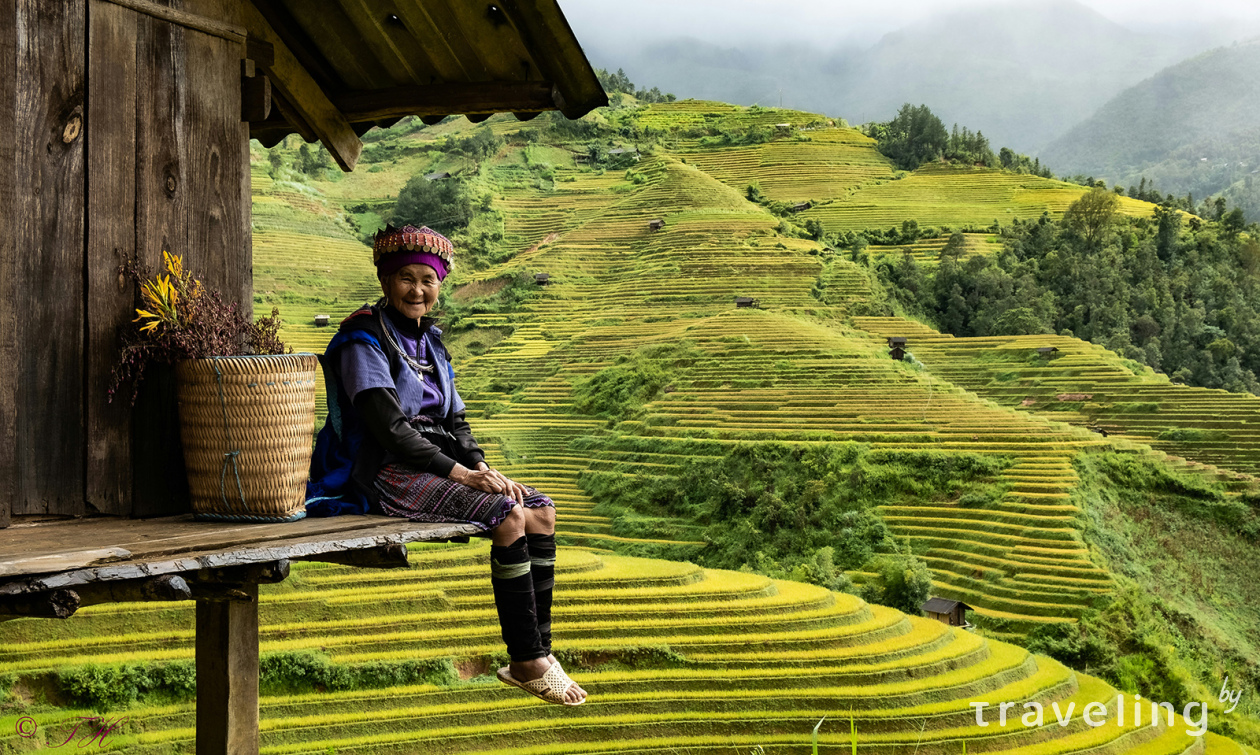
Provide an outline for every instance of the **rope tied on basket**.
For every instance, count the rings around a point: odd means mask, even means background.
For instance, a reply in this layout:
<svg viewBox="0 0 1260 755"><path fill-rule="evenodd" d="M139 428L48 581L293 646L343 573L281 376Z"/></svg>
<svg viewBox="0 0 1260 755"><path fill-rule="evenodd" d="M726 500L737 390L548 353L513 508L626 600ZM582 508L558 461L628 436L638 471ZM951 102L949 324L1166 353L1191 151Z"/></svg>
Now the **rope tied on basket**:
<svg viewBox="0 0 1260 755"><path fill-rule="evenodd" d="M227 445L229 450L224 453L224 460L220 478L220 489L221 497L224 507L229 511L233 510L227 499L225 481L227 469L230 463L233 470L241 503L241 510L245 512L248 508L245 498L239 470L237 463L237 458L241 452L239 448L231 450L235 446L228 417L222 374L217 363L223 357L212 357L224 421L224 426L227 437Z"/></svg>

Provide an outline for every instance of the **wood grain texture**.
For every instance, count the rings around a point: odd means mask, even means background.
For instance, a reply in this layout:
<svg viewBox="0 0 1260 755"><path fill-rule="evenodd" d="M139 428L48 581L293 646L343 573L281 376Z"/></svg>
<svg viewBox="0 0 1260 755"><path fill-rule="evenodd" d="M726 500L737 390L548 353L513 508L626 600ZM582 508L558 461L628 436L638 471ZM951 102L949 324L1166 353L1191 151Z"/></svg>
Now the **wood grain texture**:
<svg viewBox="0 0 1260 755"><path fill-rule="evenodd" d="M122 386L117 397L110 403L107 394L119 346L120 330L133 318L134 287L116 271L121 261L136 254L136 114L137 14L104 0L89 0L88 62L91 82L88 93L87 302L86 481L86 502L100 513L127 515L132 511L131 386Z"/></svg>
<svg viewBox="0 0 1260 755"><path fill-rule="evenodd" d="M13 514L50 513L81 515L84 511L84 281L85 139L83 135L85 76L86 0L68 0L52 3L35 0L17 2L16 69L19 73L16 96L16 177L12 207L17 219L14 234L17 256L13 305L20 315L15 329L6 335L18 343L16 407L17 489L13 504Z"/></svg>
<svg viewBox="0 0 1260 755"><path fill-rule="evenodd" d="M186 58L185 28L137 13L137 80L135 181L136 211L136 253L139 260L155 271L162 263L162 251L185 256L186 263L196 265L198 256L189 247L189 196L187 187L188 157ZM132 440L133 516L177 513L190 510L178 421L173 369L163 367L148 371L135 407Z"/></svg>
<svg viewBox="0 0 1260 755"><path fill-rule="evenodd" d="M554 109L551 83L544 81L532 82L489 82L438 84L423 86L408 86L351 93L337 97L336 104L351 122L361 122L415 115L443 115L454 112L469 115L481 114L486 115L507 111L540 111Z"/></svg>
<svg viewBox="0 0 1260 755"><path fill-rule="evenodd" d="M242 216L247 210L242 204L242 182L248 182L248 159L241 146L247 142L247 130L242 132L240 63L244 47L200 32L188 31L185 35L186 50L187 166L185 173L185 193L196 200L188 203L188 261L204 283L222 291L226 301L239 303L246 313L250 313L252 284L241 260L246 240ZM197 0L195 8L214 10L215 0Z"/></svg>
<svg viewBox="0 0 1260 755"><path fill-rule="evenodd" d="M257 755L260 744L258 688L259 678L258 587L256 583L239 587L249 599L225 601L198 600L196 610L196 633L195 656L197 688L196 701L196 755Z"/></svg>
<svg viewBox="0 0 1260 755"><path fill-rule="evenodd" d="M475 525L459 523L417 523L390 517L369 515L333 517L328 520L345 520L329 524L308 519L293 523L248 525L260 529L258 539L251 544L236 543L229 536L214 542L202 541L199 548L174 555L156 552L142 553L136 539L126 542L99 538L93 529L94 523L86 520L60 532L64 537L89 537L102 546L122 547L132 552L132 557L115 563L72 569L50 574L16 576L0 581L0 596L22 595L92 583L188 572L289 559L293 560L325 554L364 549L374 549L393 544L423 541L463 540L479 533ZM14 548L20 529L10 528L0 533L0 546L7 552ZM149 519L149 535L160 536L175 518ZM221 523L195 523L213 532ZM289 534L279 534L274 528L289 528Z"/></svg>
<svg viewBox="0 0 1260 755"><path fill-rule="evenodd" d="M247 36L245 28L225 22L221 18L209 17L167 6L152 0L104 0L136 12L220 38L235 44L244 44Z"/></svg>
<svg viewBox="0 0 1260 755"><path fill-rule="evenodd" d="M0 0L0 333L15 334L17 325L16 298L16 246L17 208L15 203L16 157L16 101L17 87L16 66L17 0ZM0 528L9 526L16 492L17 460L16 454L17 366L19 351L16 338L7 335L0 339Z"/></svg>
<svg viewBox="0 0 1260 755"><path fill-rule="evenodd" d="M274 65L263 70L271 78L273 87L284 99L276 101L292 123L295 117L305 121L310 130L323 142L338 165L346 172L352 171L362 150L362 143L340 111L335 107L326 94L288 48L263 16L251 3L241 5L246 14L245 22L250 34L273 45L275 54Z"/></svg>

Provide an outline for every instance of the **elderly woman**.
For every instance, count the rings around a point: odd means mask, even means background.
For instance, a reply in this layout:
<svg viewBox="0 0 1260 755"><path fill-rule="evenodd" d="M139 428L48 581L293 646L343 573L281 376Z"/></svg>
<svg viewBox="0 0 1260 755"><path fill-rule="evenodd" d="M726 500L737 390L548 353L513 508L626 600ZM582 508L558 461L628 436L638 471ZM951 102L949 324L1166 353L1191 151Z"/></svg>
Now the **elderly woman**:
<svg viewBox="0 0 1260 755"><path fill-rule="evenodd" d="M374 305L359 309L344 320L321 359L327 381L328 419L317 440L307 492L307 513L312 516L371 512L428 522L465 522L491 534L491 583L501 630L512 663L497 672L501 680L554 704L583 704L586 693L568 677L551 652L551 609L555 562L554 505L548 497L488 466L470 430L446 349L429 313L438 301L439 289L453 262L452 242L433 230L408 225L399 230L389 225L375 236L373 255L384 296Z"/></svg>

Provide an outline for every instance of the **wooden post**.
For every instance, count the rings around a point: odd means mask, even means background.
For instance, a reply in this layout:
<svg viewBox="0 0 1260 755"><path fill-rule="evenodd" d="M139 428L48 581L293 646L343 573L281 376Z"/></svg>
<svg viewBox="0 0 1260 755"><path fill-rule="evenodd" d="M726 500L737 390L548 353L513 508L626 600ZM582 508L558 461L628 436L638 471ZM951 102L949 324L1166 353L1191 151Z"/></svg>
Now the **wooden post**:
<svg viewBox="0 0 1260 755"><path fill-rule="evenodd" d="M196 739L196 755L256 755L260 749L258 687L259 679L258 583L246 583L239 588L249 596L247 600L198 600L196 611L196 676L197 680Z"/></svg>

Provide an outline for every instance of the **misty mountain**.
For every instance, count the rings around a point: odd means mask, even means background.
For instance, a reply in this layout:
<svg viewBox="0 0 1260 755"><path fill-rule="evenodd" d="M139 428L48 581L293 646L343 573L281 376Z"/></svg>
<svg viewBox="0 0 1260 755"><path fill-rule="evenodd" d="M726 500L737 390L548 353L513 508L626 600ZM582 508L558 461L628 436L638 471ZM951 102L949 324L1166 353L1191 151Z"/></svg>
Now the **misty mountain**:
<svg viewBox="0 0 1260 755"><path fill-rule="evenodd" d="M1050 0L1028 4L992 6L945 13L888 34L872 47L824 49L798 44L729 47L692 39L663 39L607 60L596 46L589 51L596 66L623 67L634 80L678 95L746 104L778 105L781 91L783 105L845 118L852 123L890 119L903 103L926 104L948 124L955 123L983 131L994 144L1032 153L1090 114L1123 89L1201 49L1198 38L1175 39L1130 31L1072 0Z"/></svg>
<svg viewBox="0 0 1260 755"><path fill-rule="evenodd" d="M1119 94L1089 118L1066 132L1043 150L1041 157L1060 174L1083 173L1126 186L1137 183L1142 176L1154 182L1159 191L1181 195L1191 191L1198 200L1225 190L1232 205L1242 205L1250 218L1260 218L1260 190L1255 185L1260 174L1260 39L1247 43L1213 50L1166 69Z"/></svg>

